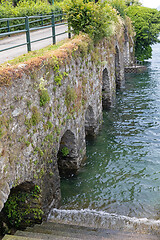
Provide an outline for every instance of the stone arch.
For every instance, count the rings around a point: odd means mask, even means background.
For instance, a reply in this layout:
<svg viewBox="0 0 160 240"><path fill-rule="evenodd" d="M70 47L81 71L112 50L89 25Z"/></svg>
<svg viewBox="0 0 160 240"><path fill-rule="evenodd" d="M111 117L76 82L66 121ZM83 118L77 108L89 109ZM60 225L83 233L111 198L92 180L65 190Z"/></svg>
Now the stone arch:
<svg viewBox="0 0 160 240"><path fill-rule="evenodd" d="M4 204L7 200L10 193L10 188L8 183L4 181L2 182L0 182L0 212L4 206Z"/></svg>
<svg viewBox="0 0 160 240"><path fill-rule="evenodd" d="M67 175L71 175L75 173L77 171L78 167L78 156L77 143L75 135L72 131L68 130L67 130L62 137L60 143L59 150L57 155L58 159L58 165L59 171L61 176Z"/></svg>
<svg viewBox="0 0 160 240"><path fill-rule="evenodd" d="M42 200L40 188L37 186L32 182L27 181L17 186L12 188L9 195L7 200L1 212L0 213L0 230L2 235L4 230L6 230L5 227L10 228L14 227L15 228L24 228L28 226L30 226L36 223L41 223L42 221L42 217L43 213L42 209L41 200Z"/></svg>
<svg viewBox="0 0 160 240"><path fill-rule="evenodd" d="M120 65L120 57L119 50L116 44L115 51L115 75L116 87L118 90L121 86L121 82L120 69L121 68Z"/></svg>
<svg viewBox="0 0 160 240"><path fill-rule="evenodd" d="M97 126L94 113L93 109L91 105L89 105L86 111L85 116L85 130L86 136L91 135L89 136L94 136L96 133L96 128Z"/></svg>
<svg viewBox="0 0 160 240"><path fill-rule="evenodd" d="M103 109L109 109L111 107L112 101L112 96L110 95L112 95L110 87L110 81L108 71L106 67L103 71L102 78L102 103Z"/></svg>

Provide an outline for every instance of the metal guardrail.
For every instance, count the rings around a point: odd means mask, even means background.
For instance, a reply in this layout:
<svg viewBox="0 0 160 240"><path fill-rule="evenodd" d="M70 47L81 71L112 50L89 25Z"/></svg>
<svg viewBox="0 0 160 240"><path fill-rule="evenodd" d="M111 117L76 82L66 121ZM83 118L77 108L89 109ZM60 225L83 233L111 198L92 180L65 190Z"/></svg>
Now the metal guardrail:
<svg viewBox="0 0 160 240"><path fill-rule="evenodd" d="M54 45L56 42L56 36L58 36L66 33L67 31L57 34L55 34L55 27L58 26L62 25L66 25L67 23L64 18L65 14L61 12L56 12L56 14L52 12L50 15L49 15L29 16L16 18L6 18L0 19L0 23L2 22L6 22L6 25L8 26L0 28L0 31L4 31L6 30L8 32L0 33L0 38L2 37L9 36L14 34L23 33L25 32L26 34L26 42L18 45L14 45L14 46L3 49L0 50L0 52L6 51L14 48L22 46L27 45L27 50L28 52L31 51L31 44L40 41L45 40L51 37ZM30 32L33 31L42 29L46 29L44 28L52 28L52 35L50 36L45 37L32 41L31 42L30 36ZM10 22L15 20L24 20L24 23L16 24L11 25ZM12 28L16 28L21 27L23 26L24 28L20 30L15 30L11 31ZM40 23L39 25L34 27L30 27L30 25L34 23L34 24L39 22ZM68 38L71 38L71 34L72 33L68 32Z"/></svg>

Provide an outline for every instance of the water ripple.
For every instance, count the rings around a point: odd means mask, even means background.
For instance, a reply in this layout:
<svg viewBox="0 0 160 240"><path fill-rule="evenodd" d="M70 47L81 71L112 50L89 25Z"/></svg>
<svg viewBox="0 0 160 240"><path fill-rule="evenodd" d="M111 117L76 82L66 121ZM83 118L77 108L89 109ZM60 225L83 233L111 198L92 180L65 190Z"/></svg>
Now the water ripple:
<svg viewBox="0 0 160 240"><path fill-rule="evenodd" d="M159 184L160 174L160 87L160 54L156 55L160 48L160 44L154 46L153 59L148 64L148 72L136 75L128 75L126 82L126 87L123 92L119 91L117 94L116 106L108 112L104 112L104 120L103 129L97 137L95 141L87 143L87 161L84 169L71 179L62 180L61 187L63 200L62 207L66 209L83 209L87 208L131 217L139 217L156 219L160 218L160 188Z"/></svg>

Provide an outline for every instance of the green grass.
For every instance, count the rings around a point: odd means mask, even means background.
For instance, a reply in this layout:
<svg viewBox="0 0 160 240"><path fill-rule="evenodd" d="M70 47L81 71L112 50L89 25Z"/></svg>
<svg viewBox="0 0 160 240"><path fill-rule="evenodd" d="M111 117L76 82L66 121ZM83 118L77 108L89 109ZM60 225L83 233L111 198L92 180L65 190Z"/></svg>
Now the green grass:
<svg viewBox="0 0 160 240"><path fill-rule="evenodd" d="M63 40L54 45L50 45L46 47L39 50L33 51L30 52L19 56L0 65L0 67L5 67L9 65L7 64L14 65L26 62L26 61L31 59L35 57L39 57L45 55L45 54L58 49L58 48L70 40L66 39L64 40Z"/></svg>

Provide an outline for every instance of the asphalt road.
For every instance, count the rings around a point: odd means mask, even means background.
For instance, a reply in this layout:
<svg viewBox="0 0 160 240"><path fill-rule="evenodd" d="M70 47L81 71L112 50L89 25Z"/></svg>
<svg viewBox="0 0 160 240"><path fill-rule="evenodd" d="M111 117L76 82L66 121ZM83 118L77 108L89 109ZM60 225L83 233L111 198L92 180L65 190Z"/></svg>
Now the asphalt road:
<svg viewBox="0 0 160 240"><path fill-rule="evenodd" d="M0 52L0 64L1 64L9 60L11 60L20 55L27 53L27 45ZM26 34L19 34L21 35L10 36L12 37L7 37L3 39L0 38L0 50L16 45L21 44L26 42ZM52 35L52 31L50 27L46 29L39 30L31 32L30 31L30 35L31 41ZM32 51L40 49L52 44L52 38L50 38L48 39L36 42L31 44L31 49ZM57 26L56 29L56 34L67 31L68 29L67 25L63 25L61 26ZM66 33L62 35L56 37L56 42L60 41L68 37L68 33Z"/></svg>

